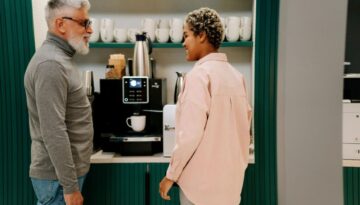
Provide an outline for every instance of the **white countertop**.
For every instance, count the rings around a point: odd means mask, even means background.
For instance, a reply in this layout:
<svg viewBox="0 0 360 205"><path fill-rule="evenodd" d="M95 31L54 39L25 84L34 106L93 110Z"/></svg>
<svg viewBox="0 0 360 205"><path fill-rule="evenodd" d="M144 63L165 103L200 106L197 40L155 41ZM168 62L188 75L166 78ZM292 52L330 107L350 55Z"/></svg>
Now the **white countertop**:
<svg viewBox="0 0 360 205"><path fill-rule="evenodd" d="M92 164L113 163L169 163L170 161L170 157L165 157L161 154L163 153L158 153L152 156L122 156L116 153L112 152L104 152L102 150L95 152L91 157L91 162ZM343 160L343 167L360 167L360 160ZM255 164L254 157L252 154L249 159L249 164Z"/></svg>
<svg viewBox="0 0 360 205"><path fill-rule="evenodd" d="M169 163L170 161L170 157L164 157L162 153L160 153L150 156L122 156L119 154L112 152L104 152L102 150L95 152L91 157L91 163L95 164L108 163ZM254 158L252 154L249 159L249 164L254 164Z"/></svg>

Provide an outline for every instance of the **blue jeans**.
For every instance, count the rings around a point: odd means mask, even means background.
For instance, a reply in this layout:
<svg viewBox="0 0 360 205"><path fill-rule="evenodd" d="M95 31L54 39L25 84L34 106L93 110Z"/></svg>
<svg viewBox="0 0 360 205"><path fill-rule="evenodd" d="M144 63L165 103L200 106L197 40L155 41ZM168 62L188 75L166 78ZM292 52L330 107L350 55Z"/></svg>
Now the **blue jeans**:
<svg viewBox="0 0 360 205"><path fill-rule="evenodd" d="M46 180L31 178L32 184L36 195L38 200L37 205L65 205L64 197L63 192L63 187L60 185L58 180ZM78 178L78 180L80 191L82 188L83 184L86 177L86 175L83 176Z"/></svg>

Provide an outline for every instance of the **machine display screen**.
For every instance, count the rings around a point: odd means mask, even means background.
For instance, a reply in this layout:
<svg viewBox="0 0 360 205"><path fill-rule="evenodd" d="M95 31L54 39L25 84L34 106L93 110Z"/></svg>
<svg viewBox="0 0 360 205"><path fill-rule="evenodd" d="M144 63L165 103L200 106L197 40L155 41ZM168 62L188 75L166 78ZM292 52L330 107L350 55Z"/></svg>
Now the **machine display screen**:
<svg viewBox="0 0 360 205"><path fill-rule="evenodd" d="M142 84L141 79L130 79L129 87L132 88L141 88L142 86Z"/></svg>

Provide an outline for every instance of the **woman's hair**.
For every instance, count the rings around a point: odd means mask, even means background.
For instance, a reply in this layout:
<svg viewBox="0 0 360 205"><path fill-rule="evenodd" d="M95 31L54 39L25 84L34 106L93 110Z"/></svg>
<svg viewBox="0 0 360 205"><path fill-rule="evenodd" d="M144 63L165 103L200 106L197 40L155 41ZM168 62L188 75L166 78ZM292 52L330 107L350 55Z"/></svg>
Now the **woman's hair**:
<svg viewBox="0 0 360 205"><path fill-rule="evenodd" d="M216 49L219 48L222 40L222 36L224 35L224 31L222 23L219 14L214 10L209 8L203 7L205 8L200 8L189 13L185 19L185 23L189 26L191 31L193 31L195 36L199 35L202 31L206 34L209 41Z"/></svg>
<svg viewBox="0 0 360 205"><path fill-rule="evenodd" d="M72 8L77 9L84 8L88 10L89 8L90 10L90 4L88 0L49 0L46 7L45 8L45 14L47 23L49 28L50 28L52 20L62 13L66 9Z"/></svg>

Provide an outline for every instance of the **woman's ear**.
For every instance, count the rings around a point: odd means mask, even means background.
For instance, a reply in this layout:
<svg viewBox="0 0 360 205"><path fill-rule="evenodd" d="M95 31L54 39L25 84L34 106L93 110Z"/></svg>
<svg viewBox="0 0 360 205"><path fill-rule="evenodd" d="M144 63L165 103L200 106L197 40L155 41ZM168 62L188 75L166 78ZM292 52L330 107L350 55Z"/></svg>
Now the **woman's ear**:
<svg viewBox="0 0 360 205"><path fill-rule="evenodd" d="M200 42L203 43L207 40L207 36L205 32L202 32L199 34Z"/></svg>

